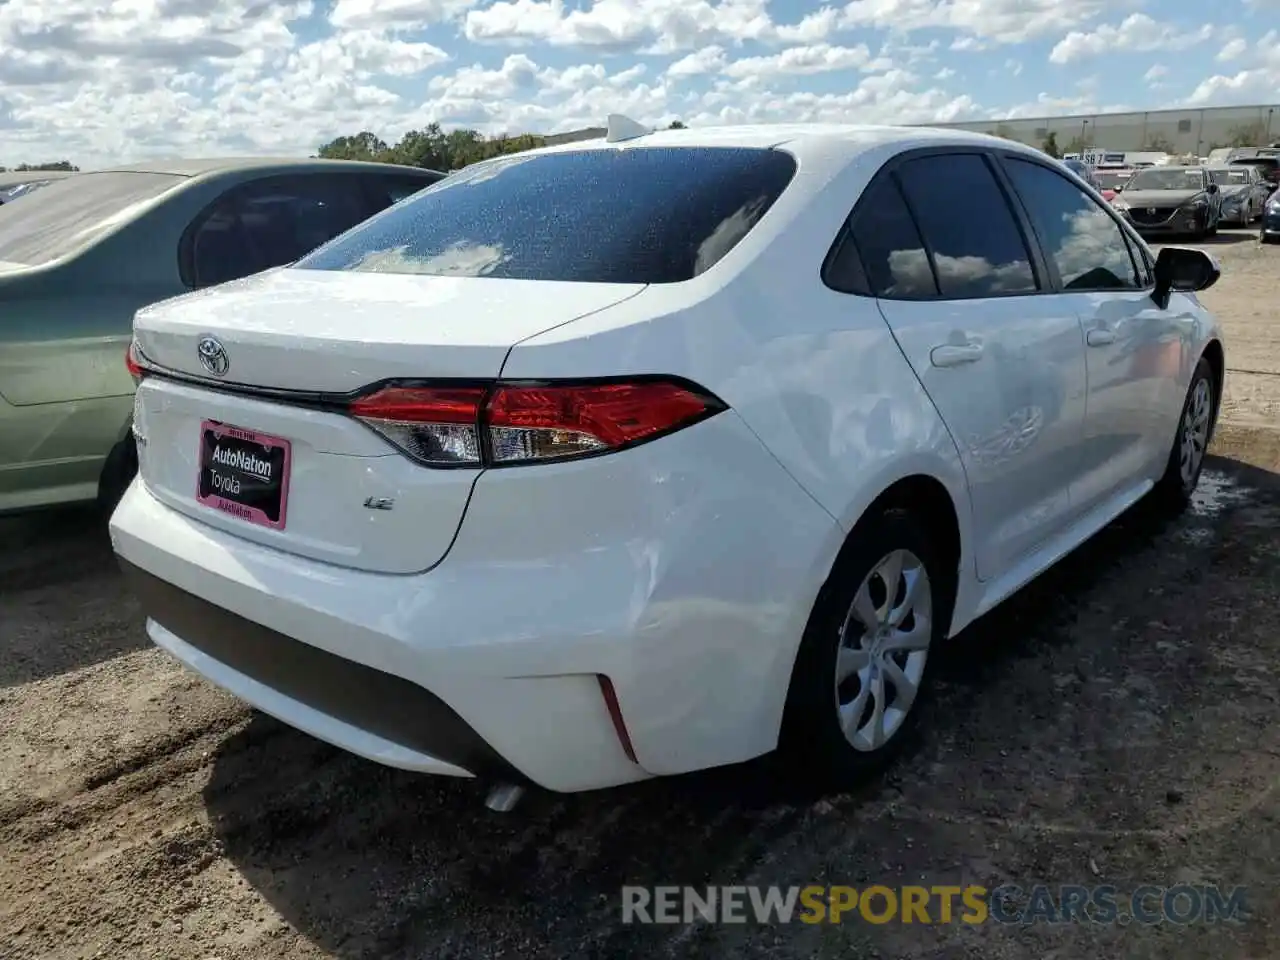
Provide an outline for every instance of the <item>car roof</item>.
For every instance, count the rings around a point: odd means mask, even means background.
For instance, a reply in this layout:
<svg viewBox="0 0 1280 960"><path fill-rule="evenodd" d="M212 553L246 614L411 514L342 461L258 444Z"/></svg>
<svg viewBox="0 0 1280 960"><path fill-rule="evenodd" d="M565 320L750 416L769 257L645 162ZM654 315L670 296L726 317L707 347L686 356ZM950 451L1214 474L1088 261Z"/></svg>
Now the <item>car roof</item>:
<svg viewBox="0 0 1280 960"><path fill-rule="evenodd" d="M98 173L130 172L164 174L191 178L234 171L249 171L267 173L319 172L324 170L377 171L402 174L444 175L438 172L409 166L361 161L335 160L315 158L226 157L222 158L168 159L145 160L89 172Z"/></svg>
<svg viewBox="0 0 1280 960"><path fill-rule="evenodd" d="M52 170L29 170L25 171L0 171L0 189L32 182L61 179L74 175L74 171Z"/></svg>
<svg viewBox="0 0 1280 960"><path fill-rule="evenodd" d="M904 148L953 145L994 146L1034 155L1042 155L1040 151L1012 141L990 135L957 130L927 127L891 125L797 123L793 124L749 124L658 130L633 138L612 142L602 138L572 142L538 149L535 153L559 153L617 149L663 147L725 147L768 148L785 146L797 154L825 154L835 146L852 154L891 144L898 144Z"/></svg>

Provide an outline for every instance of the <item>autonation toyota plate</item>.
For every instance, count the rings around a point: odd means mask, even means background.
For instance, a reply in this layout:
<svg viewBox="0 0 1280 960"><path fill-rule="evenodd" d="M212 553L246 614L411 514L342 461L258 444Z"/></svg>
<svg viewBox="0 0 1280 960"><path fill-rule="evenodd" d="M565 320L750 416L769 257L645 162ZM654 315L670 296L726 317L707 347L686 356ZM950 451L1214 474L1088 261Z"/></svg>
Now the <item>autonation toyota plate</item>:
<svg viewBox="0 0 1280 960"><path fill-rule="evenodd" d="M200 430L199 472L196 498L198 502L251 523L279 530L285 526L290 466L290 442L285 439L213 421L203 421Z"/></svg>

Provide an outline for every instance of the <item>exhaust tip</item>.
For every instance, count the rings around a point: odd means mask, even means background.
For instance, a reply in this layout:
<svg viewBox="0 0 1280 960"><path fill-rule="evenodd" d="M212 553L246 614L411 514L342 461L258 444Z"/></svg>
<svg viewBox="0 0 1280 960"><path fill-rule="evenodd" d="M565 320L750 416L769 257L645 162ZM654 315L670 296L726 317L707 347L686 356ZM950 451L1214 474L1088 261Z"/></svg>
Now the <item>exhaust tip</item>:
<svg viewBox="0 0 1280 960"><path fill-rule="evenodd" d="M491 788L484 805L490 810L501 813L510 812L518 804L525 794L525 787L517 785L503 784Z"/></svg>

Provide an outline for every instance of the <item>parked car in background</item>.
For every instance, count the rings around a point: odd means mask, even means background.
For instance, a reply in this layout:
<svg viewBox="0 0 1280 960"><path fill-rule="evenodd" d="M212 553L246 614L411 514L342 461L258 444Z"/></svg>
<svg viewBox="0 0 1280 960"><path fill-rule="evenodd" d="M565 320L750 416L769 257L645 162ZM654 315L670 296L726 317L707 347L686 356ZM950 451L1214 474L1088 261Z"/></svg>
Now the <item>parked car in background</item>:
<svg viewBox="0 0 1280 960"><path fill-rule="evenodd" d="M1280 157L1272 154L1232 159L1230 165L1244 165L1256 168L1266 184L1269 191L1274 193L1280 186Z"/></svg>
<svg viewBox="0 0 1280 960"><path fill-rule="evenodd" d="M1132 168L1123 168L1119 169L1100 169L1094 171L1097 187L1102 197L1110 202L1116 197L1118 188L1120 188L1132 178L1136 171Z"/></svg>
<svg viewBox="0 0 1280 960"><path fill-rule="evenodd" d="M1150 493L1177 510L1189 502L1212 434L1226 361L1217 322L1193 295L1219 279L1215 260L1193 247L1152 251L1097 194L1037 149L964 131L800 124L655 131L611 117L608 137L477 164L401 203L289 267L139 311L133 348L142 467L112 517L109 532L154 641L198 673L288 723L367 758L409 770L576 792L742 761L775 750L801 776L842 787L885 765L906 743L946 641Z"/></svg>
<svg viewBox="0 0 1280 960"><path fill-rule="evenodd" d="M1221 216L1221 198L1218 185L1212 181L1205 167L1198 166L1159 166L1138 171L1120 190L1112 204L1142 235L1191 235L1202 238L1216 233Z"/></svg>
<svg viewBox="0 0 1280 960"><path fill-rule="evenodd" d="M0 171L0 206L57 181L75 175L71 172L65 171Z"/></svg>
<svg viewBox="0 0 1280 960"><path fill-rule="evenodd" d="M1259 240L1263 243L1269 243L1280 239L1280 190L1271 194L1265 206L1259 229Z"/></svg>
<svg viewBox="0 0 1280 960"><path fill-rule="evenodd" d="M0 512L98 498L109 507L135 472L136 448L128 426L134 385L122 363L130 337L134 313L144 305L286 264L424 185L440 179L442 173L388 165L320 160L222 160L144 163L107 171L82 173L43 186L38 198L0 206Z"/></svg>
<svg viewBox="0 0 1280 960"><path fill-rule="evenodd" d="M1268 198L1271 192L1256 166L1245 164L1205 167L1211 179L1219 188L1221 199L1221 222L1245 226L1262 216Z"/></svg>

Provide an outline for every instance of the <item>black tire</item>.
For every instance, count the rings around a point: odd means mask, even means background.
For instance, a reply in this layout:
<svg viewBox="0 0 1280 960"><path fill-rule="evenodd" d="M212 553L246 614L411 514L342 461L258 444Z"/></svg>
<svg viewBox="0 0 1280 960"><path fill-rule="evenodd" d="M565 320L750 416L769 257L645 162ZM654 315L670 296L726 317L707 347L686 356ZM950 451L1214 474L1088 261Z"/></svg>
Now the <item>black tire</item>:
<svg viewBox="0 0 1280 960"><path fill-rule="evenodd" d="M1176 514L1186 508L1196 488L1203 467L1204 459L1216 425L1217 407L1216 383L1212 368L1207 360L1202 357L1194 370L1180 414L1165 471L1153 490L1153 498L1163 508ZM1208 409L1202 444L1195 444L1197 451L1195 461L1190 470L1183 470L1184 441L1186 442L1189 422L1197 419L1193 405L1202 391L1201 383L1207 391ZM1192 430L1192 440L1200 431Z"/></svg>
<svg viewBox="0 0 1280 960"><path fill-rule="evenodd" d="M865 518L852 533L810 616L793 669L779 744L779 756L793 775L819 790L851 788L888 765L915 737L922 706L928 699L933 668L949 625L954 602L956 572L943 563L925 529L906 510L892 509ZM929 644L918 675L915 696L886 742L877 748L856 748L844 732L839 718L846 690L852 701L864 684L858 674L850 674L844 686L837 686L837 661L845 636L844 626L860 589L887 555L905 550L918 559L925 573L932 606L927 632ZM890 707L897 705L897 685L892 700L888 700L889 674L872 667L880 675L879 691ZM868 704L875 700L875 680L868 689ZM909 673L918 668L898 663L899 670ZM912 653L890 654L905 661ZM907 627L920 621L903 620Z"/></svg>
<svg viewBox="0 0 1280 960"><path fill-rule="evenodd" d="M116 507L136 474L138 467L137 452L134 438L131 433L112 448L105 462L99 478L97 501L100 510L109 517Z"/></svg>

